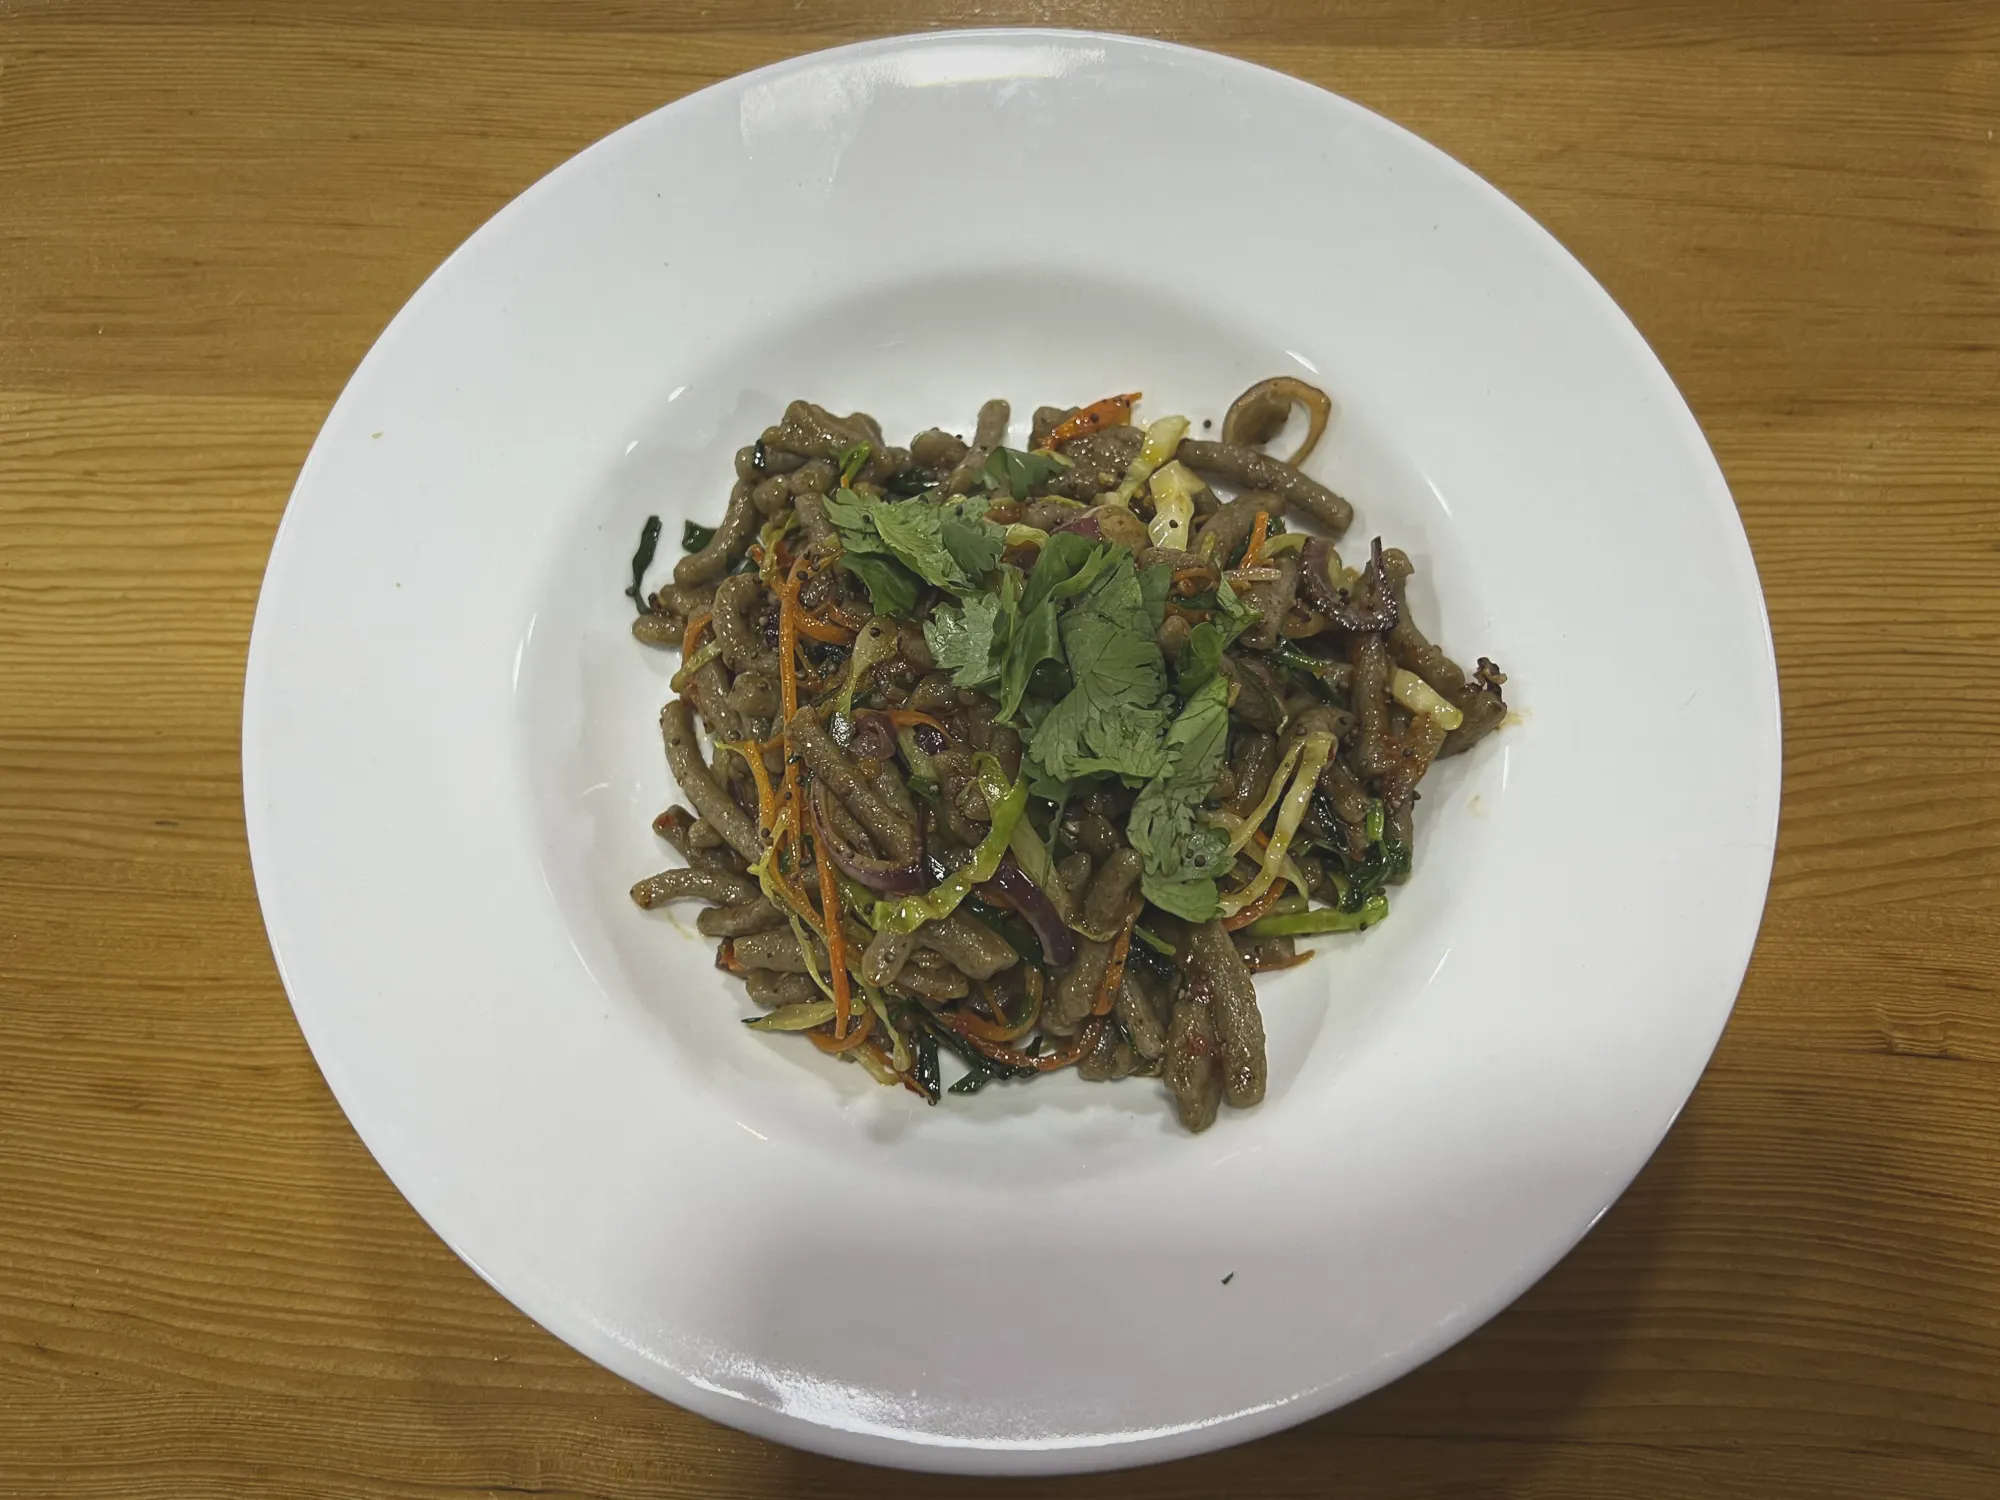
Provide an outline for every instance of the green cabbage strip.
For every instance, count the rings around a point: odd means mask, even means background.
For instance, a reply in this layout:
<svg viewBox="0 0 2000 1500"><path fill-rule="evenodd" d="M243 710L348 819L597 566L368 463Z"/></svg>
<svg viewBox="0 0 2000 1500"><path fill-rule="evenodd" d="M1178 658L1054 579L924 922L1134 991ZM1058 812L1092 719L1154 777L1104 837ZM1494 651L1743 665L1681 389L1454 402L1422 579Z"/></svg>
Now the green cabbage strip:
<svg viewBox="0 0 2000 1500"><path fill-rule="evenodd" d="M752 1029L772 1031L799 1031L812 1030L835 1018L835 1006L831 1000L799 1003L783 1006L763 1016L745 1019L743 1024Z"/></svg>
<svg viewBox="0 0 2000 1500"><path fill-rule="evenodd" d="M670 689L677 694L682 693L700 669L721 655L722 649L720 641L711 637L707 644L697 649L693 656L686 660L670 680Z"/></svg>
<svg viewBox="0 0 2000 1500"><path fill-rule="evenodd" d="M1312 935L1360 930L1374 925L1388 915L1387 898L1379 893L1370 897L1355 911L1344 911L1333 908L1265 916L1244 929L1246 936L1255 939Z"/></svg>
<svg viewBox="0 0 2000 1500"><path fill-rule="evenodd" d="M1229 830L1231 836L1225 853L1235 855L1246 846L1280 798L1302 752L1303 742L1295 742L1273 771L1264 796L1252 812L1239 821L1230 819L1226 814L1217 814L1215 820L1218 825Z"/></svg>
<svg viewBox="0 0 2000 1500"><path fill-rule="evenodd" d="M1155 470L1173 459L1190 425L1185 416L1174 415L1161 418L1146 426L1141 452L1133 462L1113 496L1114 503L1129 508L1130 501L1147 482Z"/></svg>
<svg viewBox="0 0 2000 1500"><path fill-rule="evenodd" d="M981 788L988 798L993 818L988 831L975 849L972 860L930 891L893 901L879 901L874 905L872 925L880 932L912 933L927 921L946 919L977 885L993 877L1022 816L1027 798L1027 777L1018 776L1010 788L1001 779L997 762L983 756L977 766Z"/></svg>
<svg viewBox="0 0 2000 1500"><path fill-rule="evenodd" d="M1247 887L1222 899L1221 910L1226 917L1240 911L1257 901L1283 872L1291 841L1303 819L1315 785L1334 749L1336 738L1329 733L1315 733L1305 736L1298 770L1280 808L1276 827L1263 853L1259 871Z"/></svg>

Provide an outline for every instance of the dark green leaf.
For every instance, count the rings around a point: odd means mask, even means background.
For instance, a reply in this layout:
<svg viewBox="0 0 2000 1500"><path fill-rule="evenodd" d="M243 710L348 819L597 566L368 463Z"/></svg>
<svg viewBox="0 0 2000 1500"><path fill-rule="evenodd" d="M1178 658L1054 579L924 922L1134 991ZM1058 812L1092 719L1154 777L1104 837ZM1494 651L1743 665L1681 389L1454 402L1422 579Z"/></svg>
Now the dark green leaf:
<svg viewBox="0 0 2000 1500"><path fill-rule="evenodd" d="M872 445L866 441L861 441L840 453L838 460L840 468L840 487L845 488L851 485L855 477L872 453Z"/></svg>
<svg viewBox="0 0 2000 1500"><path fill-rule="evenodd" d="M1214 676L1223 651L1246 628L1258 618L1258 613L1237 595L1224 579L1215 592L1211 619L1196 624L1190 631L1176 663L1176 686L1183 695L1192 696Z"/></svg>
<svg viewBox="0 0 2000 1500"><path fill-rule="evenodd" d="M1010 624L999 593L969 595L961 606L942 605L931 612L923 627L926 642L939 669L950 673L955 686L977 689L998 682Z"/></svg>
<svg viewBox="0 0 2000 1500"><path fill-rule="evenodd" d="M1008 642L999 678L1000 686L998 717L1005 722L1013 719L1031 682L1036 680L1037 669L1062 660L1056 610L1052 603L1044 603L1032 612L1018 619Z"/></svg>
<svg viewBox="0 0 2000 1500"><path fill-rule="evenodd" d="M707 547L717 532L717 527L708 526L689 520L684 523L681 544L684 552L697 552Z"/></svg>
<svg viewBox="0 0 2000 1500"><path fill-rule="evenodd" d="M1004 491L1017 500L1026 499L1033 488L1059 477L1068 466L1063 460L1050 453L1026 452L1001 446L992 450L981 470L981 480L990 492Z"/></svg>
<svg viewBox="0 0 2000 1500"><path fill-rule="evenodd" d="M977 580L986 577L996 567L1005 547L1005 530L983 519L989 504L984 497L970 497L954 505L945 505L941 529L941 542L967 578Z"/></svg>
<svg viewBox="0 0 2000 1500"><path fill-rule="evenodd" d="M1134 802L1127 837L1145 859L1142 891L1158 906L1192 921L1206 921L1217 911L1217 878L1227 866L1227 838L1204 817L1204 803L1225 759L1228 735L1227 682L1214 676L1193 697L1166 732L1164 768L1148 782Z"/></svg>
<svg viewBox="0 0 2000 1500"><path fill-rule="evenodd" d="M1152 565L1141 571L1139 577L1141 592L1152 627L1156 635L1164 620L1166 604L1171 591L1172 568L1165 563Z"/></svg>
<svg viewBox="0 0 2000 1500"><path fill-rule="evenodd" d="M1109 772L1132 778L1148 778L1161 769L1165 753L1159 737L1167 719L1164 666L1130 552L1113 548L1116 557L1060 617L1060 636L1074 686L1037 729L1029 747L1038 766L1052 779L1067 781L1083 775ZM1073 577L1049 592L1066 589Z"/></svg>
<svg viewBox="0 0 2000 1500"><path fill-rule="evenodd" d="M936 1036L930 1030L920 1028L914 1040L912 1073L915 1081L931 1105L938 1104L940 1096L941 1074Z"/></svg>
<svg viewBox="0 0 2000 1500"><path fill-rule="evenodd" d="M824 498L824 505L847 553L890 554L928 583L965 595L977 590L980 574L989 571L1004 545L1004 533L983 520L983 507L976 510L919 499L891 503L844 488ZM966 564L979 566L976 574Z"/></svg>
<svg viewBox="0 0 2000 1500"><path fill-rule="evenodd" d="M840 558L840 566L856 576L868 588L874 613L900 618L907 617L914 612L921 585L918 579L892 558L847 550Z"/></svg>
<svg viewBox="0 0 2000 1500"><path fill-rule="evenodd" d="M1096 539L1071 532L1057 532L1043 545L1022 597L1021 608L1024 616L1046 602L1061 602L1089 588L1114 561L1119 549Z"/></svg>
<svg viewBox="0 0 2000 1500"><path fill-rule="evenodd" d="M643 524L638 546L631 560L632 582L624 591L635 603L638 613L643 615L654 613L644 590L644 575L653 561L662 525L659 516L649 516Z"/></svg>

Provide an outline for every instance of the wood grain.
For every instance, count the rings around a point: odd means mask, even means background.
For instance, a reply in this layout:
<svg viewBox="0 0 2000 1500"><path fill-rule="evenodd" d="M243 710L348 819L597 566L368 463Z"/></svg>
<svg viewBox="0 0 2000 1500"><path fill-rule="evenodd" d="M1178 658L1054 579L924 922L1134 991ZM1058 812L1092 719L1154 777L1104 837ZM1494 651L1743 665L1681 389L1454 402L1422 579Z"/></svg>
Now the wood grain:
<svg viewBox="0 0 2000 1500"><path fill-rule="evenodd" d="M776 1449L676 1411L584 1363L494 1296L417 1221L349 1131L296 1032L265 945L244 851L237 771L239 685L261 566L292 478L330 402L385 321L448 250L536 176L639 112L728 74L833 41L937 25L1038 21L1139 30L1232 51L1334 87L1422 133L1488 176L1567 242L1631 313L1686 392L1732 482L1766 583L1786 698L1786 803L1769 915L1734 1021L1703 1084L1651 1166L1580 1249L1484 1331L1396 1386L1317 1423L1236 1451L1128 1475L1030 1487L1058 1496L1991 1497L2000 1485L2000 349L2000 8L1974 1L1354 0L1077 0L1073 3L337 0L0 4L0 1494L27 1496L974 1496L1004 1487L881 1474Z"/></svg>

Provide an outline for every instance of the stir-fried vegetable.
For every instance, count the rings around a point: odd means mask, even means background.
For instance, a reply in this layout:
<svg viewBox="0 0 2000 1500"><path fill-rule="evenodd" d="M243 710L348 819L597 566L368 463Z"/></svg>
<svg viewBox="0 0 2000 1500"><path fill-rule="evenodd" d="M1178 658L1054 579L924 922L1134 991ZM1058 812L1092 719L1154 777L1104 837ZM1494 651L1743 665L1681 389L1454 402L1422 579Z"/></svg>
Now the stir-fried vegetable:
<svg viewBox="0 0 2000 1500"><path fill-rule="evenodd" d="M993 878L1027 801L1027 781L1017 778L1010 787L997 779L997 763L982 763L979 774L981 788L988 798L991 818L989 829L967 863L928 892L896 902L877 902L872 921L877 931L910 934L926 923L947 919L979 883Z"/></svg>
<svg viewBox="0 0 2000 1500"><path fill-rule="evenodd" d="M1148 426L1140 452L1113 493L1116 504L1127 505L1158 468L1172 460L1190 425L1187 418L1176 415L1161 418Z"/></svg>
<svg viewBox="0 0 2000 1500"><path fill-rule="evenodd" d="M1132 426L1135 394L1036 412L1031 449L1008 448L1009 406L987 402L969 440L935 429L894 447L872 419L797 402L737 456L737 484L717 526L685 521L673 583L643 592L661 524L649 521L632 561L637 641L682 652L660 723L670 770L695 812L669 808L653 825L687 862L631 886L640 907L708 901L696 925L721 941L716 967L743 981L757 1032L803 1034L819 1052L930 1102L1075 1068L1084 1079L1157 1076L1190 1130L1263 1098L1266 1042L1250 976L1306 961L1297 938L1364 932L1389 914L1389 888L1410 875L1416 790L1435 760L1465 751L1506 718L1505 674L1484 658L1468 673L1419 632L1404 603L1411 559L1375 539L1364 569L1347 569L1332 546L1353 509L1295 466L1324 434L1333 403L1292 376L1255 385L1230 408L1220 443L1194 438L1181 415ZM1309 416L1305 444L1288 464L1263 451L1300 406Z"/></svg>

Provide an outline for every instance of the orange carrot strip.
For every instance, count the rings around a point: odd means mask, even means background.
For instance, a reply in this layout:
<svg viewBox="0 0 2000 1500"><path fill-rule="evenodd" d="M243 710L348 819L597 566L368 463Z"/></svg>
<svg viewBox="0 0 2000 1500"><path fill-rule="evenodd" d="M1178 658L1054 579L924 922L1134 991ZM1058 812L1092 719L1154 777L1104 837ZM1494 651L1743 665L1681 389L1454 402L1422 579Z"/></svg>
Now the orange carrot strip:
<svg viewBox="0 0 2000 1500"><path fill-rule="evenodd" d="M891 708L883 711L894 726L903 727L921 724L930 726L949 737L949 732L942 722L930 714L915 710L903 708Z"/></svg>
<svg viewBox="0 0 2000 1500"><path fill-rule="evenodd" d="M747 739L739 742L724 742L727 748L742 756L749 765L758 796L760 827L768 837L771 832L775 814L775 799L763 758L762 747L755 741Z"/></svg>
<svg viewBox="0 0 2000 1500"><path fill-rule="evenodd" d="M1041 1017L1043 1001L1042 986L1036 971L1031 970L1033 989L1022 1020L1011 1025L1007 1025L1003 1007L995 1001L996 1018L991 1023L964 1011L955 1012L959 1028L969 1038L994 1043L1005 1043L1018 1040L1034 1029ZM982 994L991 997L991 989L982 982Z"/></svg>
<svg viewBox="0 0 2000 1500"><path fill-rule="evenodd" d="M864 1010L857 1025L843 1037L837 1036L830 1039L816 1030L807 1033L814 1044L824 1052L831 1054L843 1053L860 1045L865 1041L873 1027L874 1015L873 1010Z"/></svg>
<svg viewBox="0 0 2000 1500"><path fill-rule="evenodd" d="M1121 425L1129 420L1132 407L1142 397L1140 391L1100 399L1081 409L1051 430L1043 444L1043 448L1051 450L1073 439L1087 435L1109 425Z"/></svg>
<svg viewBox="0 0 2000 1500"><path fill-rule="evenodd" d="M801 612L797 624L799 632L815 640L830 644L842 645L851 644L856 632L844 626L819 620L812 616Z"/></svg>
<svg viewBox="0 0 2000 1500"><path fill-rule="evenodd" d="M1270 518L1267 512L1260 510L1255 514L1252 530L1240 566L1247 567L1253 565L1267 539Z"/></svg>
<svg viewBox="0 0 2000 1500"><path fill-rule="evenodd" d="M822 847L816 854L826 943L832 975L835 1009L834 1036L837 1040L845 1037L851 1010L851 997L845 940L837 882L831 856Z"/></svg>
<svg viewBox="0 0 2000 1500"><path fill-rule="evenodd" d="M1222 924L1225 929L1232 931L1245 927L1262 917L1290 888L1287 880L1273 880L1271 887L1255 902L1233 916L1223 918Z"/></svg>
<svg viewBox="0 0 2000 1500"><path fill-rule="evenodd" d="M1098 1017L1106 1015L1112 1010L1125 966L1136 918L1135 912L1134 920L1122 929L1115 940L1107 961L1105 971L1092 1005L1091 1014Z"/></svg>
<svg viewBox="0 0 2000 1500"><path fill-rule="evenodd" d="M1094 1048L1105 1024L1102 1017L1093 1017L1070 1043L1055 1051L1032 1056L1019 1050L987 1042L970 1034L964 1025L964 1018L948 1011L933 1012L938 1022L956 1032L985 1057L1014 1066L1031 1068L1043 1072L1053 1071L1076 1062Z"/></svg>
<svg viewBox="0 0 2000 1500"><path fill-rule="evenodd" d="M705 612L690 619L686 629L682 647L684 659L692 657L696 650L702 631L712 623L712 614Z"/></svg>

